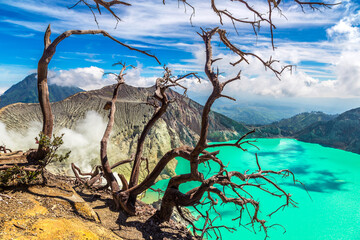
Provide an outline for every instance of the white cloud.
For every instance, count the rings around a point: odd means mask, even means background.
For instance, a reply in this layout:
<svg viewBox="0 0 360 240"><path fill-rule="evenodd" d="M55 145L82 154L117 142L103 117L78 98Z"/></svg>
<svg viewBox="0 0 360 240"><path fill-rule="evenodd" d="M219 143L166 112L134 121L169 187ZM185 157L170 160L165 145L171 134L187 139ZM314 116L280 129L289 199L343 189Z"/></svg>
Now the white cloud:
<svg viewBox="0 0 360 240"><path fill-rule="evenodd" d="M283 97L327 97L336 94L334 87L335 81L320 81L316 79L311 77L305 73L301 71L297 71L293 73L286 72L282 76L282 81L278 80L273 77L264 75L254 78L249 78L245 76L241 81L235 82L224 91L230 93L228 94L236 97L240 90L241 91L256 94L264 96Z"/></svg>
<svg viewBox="0 0 360 240"><path fill-rule="evenodd" d="M264 71L264 67L258 62L251 59L252 64L248 66L243 65L243 75L242 80L228 87L235 95L239 92L246 91L256 94L278 96L329 97L338 97L359 96L359 81L360 77L359 68L360 39L359 24L359 12L350 14L353 10L351 6L356 1L345 1L344 5L336 6L323 12L307 10L305 15L299 6L283 5L283 13L287 18L282 17L280 13L274 12L274 22L280 28L323 26L334 25L327 30L329 41L315 42L293 42L289 40L277 39L276 44L277 48L275 52L271 49L268 36L260 35L255 46L250 26L240 24L238 28L242 36L231 36L245 51L252 51L267 59L272 55L284 64L295 64L299 65L296 72L291 75L285 73L281 81L277 81L269 71ZM115 30L113 16L105 13L98 17L100 26L115 36L128 40L140 40L137 46L148 47L173 47L187 51L193 51L194 59L182 60L168 65L177 72L184 72L191 71L202 72L204 60L204 49L198 44L178 43L183 40L191 41L200 39L193 33L199 28L189 28L189 18L192 12L189 7L185 14L182 6L178 7L178 1L168 1L165 6L159 1L149 1L141 0L133 3L132 7L120 7L116 10L123 20ZM26 11L53 18L52 24L54 32L61 32L73 28L89 29L97 27L87 9L77 8L70 10L55 2L39 1L35 5L33 0L25 0L21 2L0 0L0 2ZM62 70L49 82L61 85L75 85L87 90L98 88L115 83L110 77L102 78L103 70L95 67L66 70ZM193 19L193 24L197 27L205 25L210 26L218 25L218 18L211 10L208 2L198 1L192 1L197 13ZM138 86L152 86L157 76L143 77L140 73L151 68L138 68L127 71L127 84ZM225 59L217 64L225 77L233 76L238 72L227 63L232 62L237 58L218 48L215 55ZM218 1L218 8L223 9L230 9L242 17L251 17L245 9L237 7L240 2ZM44 31L46 23L38 22L30 22L7 19L7 22L20 25L38 31ZM185 84L205 93L209 91L207 84L199 85L194 80L186 80ZM252 1L253 5L262 12L267 13L265 1ZM225 20L224 27L233 31L231 22ZM89 61L98 62L98 60L88 56ZM347 16L341 19L345 8ZM313 62L306 66L304 62ZM265 33L269 30L263 26Z"/></svg>
<svg viewBox="0 0 360 240"><path fill-rule="evenodd" d="M191 77L193 78L188 78L183 80L180 82L182 86L186 87L188 89L188 93L187 93L190 98L196 98L197 101L199 99L197 98L205 97L209 96L212 90L212 86L210 82L208 80L202 79L201 79L200 83L198 79ZM175 89L178 90L181 94L183 91L183 89L179 88Z"/></svg>
<svg viewBox="0 0 360 240"><path fill-rule="evenodd" d="M81 88L85 90L92 90L101 88L105 86L115 84L116 82L113 74L106 74L104 77L105 70L97 67L91 66L92 67L79 68L67 70L49 71L49 84L55 84L59 86L75 86ZM137 64L136 68L128 68L125 73L125 80L126 84L138 87L149 87L154 85L157 77L160 77L160 75L152 77L147 77L141 76L143 69L141 64ZM119 73L112 70L105 72L110 73L118 74Z"/></svg>
<svg viewBox="0 0 360 240"><path fill-rule="evenodd" d="M104 70L98 67L90 66L92 67L79 68L67 70L61 70L56 72L55 76L49 78L49 84L55 84L59 86L76 86L85 90L89 90L98 89L106 85L110 85L116 83L110 78L103 78Z"/></svg>
<svg viewBox="0 0 360 240"><path fill-rule="evenodd" d="M327 30L327 34L338 41L344 40L349 41L353 43L357 42L360 37L359 27L358 27L360 23L360 11L356 12L358 13L350 14L350 15L343 18L336 24Z"/></svg>
<svg viewBox="0 0 360 240"><path fill-rule="evenodd" d="M84 59L85 61L95 63L103 63L105 62L101 59L89 59L88 58Z"/></svg>
<svg viewBox="0 0 360 240"><path fill-rule="evenodd" d="M35 34L34 33L31 33L27 34L16 34L15 36L23 38L30 38L35 36Z"/></svg>
<svg viewBox="0 0 360 240"><path fill-rule="evenodd" d="M338 88L339 92L345 96L355 96L359 97L360 93L360 61L359 57L360 53L360 48L356 51L344 51L339 58L339 60L336 64L336 69Z"/></svg>
<svg viewBox="0 0 360 240"><path fill-rule="evenodd" d="M139 40L149 43L159 45L159 39L179 38L188 39L198 39L194 32L198 31L198 27L211 27L219 25L219 18L213 11L209 2L205 1L190 1L196 10L195 14L192 19L192 24L197 28L189 28L192 9L177 3L179 1L167 1L165 6L161 1L155 0L151 1L145 0L140 0L132 3L131 7L120 6L115 8L115 12L118 13L122 20L115 29L115 21L111 14L104 10L102 15L97 15L99 26L113 35L120 38L130 40ZM61 3L44 1L24 0L20 2L14 1L7 1L1 0L0 3L21 9L25 11L53 18L52 23L53 31L57 33L71 29L96 29L97 27L92 15L87 8L77 7L73 9L68 9L68 3L63 4ZM332 9L327 9L327 14L325 18L321 12L308 10L305 15L299 7L292 7L288 4L284 4L282 14L273 11L274 22L278 27L311 26L335 23L339 18L341 12L335 7ZM220 9L231 9L235 16L242 19L253 19L254 15L249 12L244 5L238 2L224 1L217 1L217 7ZM12 19L7 19L6 22L20 25L33 30L43 32L47 24L40 21L35 22L27 21L20 21ZM257 0L253 0L251 4L260 12L267 15L268 9L267 1ZM252 32L252 27L248 24L237 24L237 29L241 32ZM223 19L223 27L233 31L232 22L225 17ZM264 23L263 27L267 32L267 27Z"/></svg>
<svg viewBox="0 0 360 240"><path fill-rule="evenodd" d="M360 57L359 59L360 51L360 9L355 13L345 17L327 31L329 37L333 38L335 44L341 47L341 53L337 56L335 64L335 72L337 77L338 85L338 91L347 96L359 96L360 90Z"/></svg>
<svg viewBox="0 0 360 240"><path fill-rule="evenodd" d="M125 80L126 83L133 86L140 87L149 87L155 85L156 79L157 78L156 76L152 77L145 77L141 76L141 74L143 70L143 66L140 64L139 64L135 67L137 68L132 68L126 71Z"/></svg>
<svg viewBox="0 0 360 240"><path fill-rule="evenodd" d="M33 30L39 32L44 32L46 28L46 24L44 23L40 23L28 21L23 21L8 19L2 19L0 22L10 23L16 25L22 26L28 29ZM17 34L14 35L17 36Z"/></svg>
<svg viewBox="0 0 360 240"><path fill-rule="evenodd" d="M0 87L0 96L9 88L7 87ZM1 101L1 100L0 99L0 101Z"/></svg>

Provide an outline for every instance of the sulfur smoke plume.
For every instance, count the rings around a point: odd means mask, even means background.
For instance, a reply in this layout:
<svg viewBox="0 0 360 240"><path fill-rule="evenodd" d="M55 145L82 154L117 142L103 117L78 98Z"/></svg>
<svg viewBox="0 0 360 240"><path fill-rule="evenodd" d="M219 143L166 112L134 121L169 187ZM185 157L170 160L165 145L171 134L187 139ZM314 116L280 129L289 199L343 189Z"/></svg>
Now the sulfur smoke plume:
<svg viewBox="0 0 360 240"><path fill-rule="evenodd" d="M70 158L66 163L51 165L50 171L62 173L71 174L70 169L70 163L73 162L83 170L86 171L90 171L92 166L100 163L99 161L100 141L103 135L106 125L105 119L93 110L86 113L86 114L84 119L78 121L73 129L62 128L56 132L56 135L64 134L63 139L64 143L60 149L62 152L71 151ZM6 145L6 147L15 150L21 150L25 151L31 148L36 148L35 139L41 130L42 126L41 122L33 122L29 124L29 128L21 133L6 129L6 125L0 121L0 145Z"/></svg>

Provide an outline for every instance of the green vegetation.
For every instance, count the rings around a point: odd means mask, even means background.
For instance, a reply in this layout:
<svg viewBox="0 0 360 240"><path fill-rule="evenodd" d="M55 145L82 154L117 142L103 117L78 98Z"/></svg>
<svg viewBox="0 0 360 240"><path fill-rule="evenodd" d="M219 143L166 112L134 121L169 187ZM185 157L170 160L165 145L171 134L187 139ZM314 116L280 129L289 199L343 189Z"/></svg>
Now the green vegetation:
<svg viewBox="0 0 360 240"><path fill-rule="evenodd" d="M42 172L38 171L27 171L25 167L21 167L16 165L12 167L2 171L0 171L0 186L16 185L20 184L21 185L25 184L29 184L36 180L39 175Z"/></svg>
<svg viewBox="0 0 360 240"><path fill-rule="evenodd" d="M43 146L47 153L44 159L40 160L39 161L41 165L41 170L42 172L44 168L51 163L58 162L62 162L69 158L71 151L67 152L64 154L58 154L58 150L63 143L63 139L62 139L64 134L57 136L54 133L52 139L45 135L41 132L38 137L35 138L37 144Z"/></svg>
<svg viewBox="0 0 360 240"><path fill-rule="evenodd" d="M52 140L41 132L38 137L35 138L36 143L43 146L47 153L44 159L40 160L38 165L31 165L21 166L15 165L11 167L4 169L0 172L0 186L2 186L30 184L38 180L38 176L41 174L44 183L46 182L45 173L45 167L50 164L56 162L62 162L68 159L70 155L70 151L63 154L59 154L58 151L63 143L63 134L56 137L54 133Z"/></svg>

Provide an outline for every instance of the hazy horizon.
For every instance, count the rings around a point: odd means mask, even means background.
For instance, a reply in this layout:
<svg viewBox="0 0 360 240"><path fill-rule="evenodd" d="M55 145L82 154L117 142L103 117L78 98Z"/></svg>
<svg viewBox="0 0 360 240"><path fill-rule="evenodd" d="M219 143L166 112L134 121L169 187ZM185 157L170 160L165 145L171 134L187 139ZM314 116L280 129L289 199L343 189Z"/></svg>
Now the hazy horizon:
<svg viewBox="0 0 360 240"><path fill-rule="evenodd" d="M262 108L270 110L273 109L279 110L281 107L284 111L284 117L289 117L299 113L315 111L320 111L329 114L339 114L352 109L360 107L360 98L310 98L288 97L278 98L270 96L262 96L251 94L247 94L236 98L236 102L226 99L220 99L215 102L214 107L215 111L220 106L226 105L229 107L236 106L240 106L251 109ZM200 94L189 89L188 97L197 102L203 105L207 99L207 97L210 92L203 92L200 96ZM140 86L138 85L126 82L127 85L138 87ZM99 85L97 89L99 89L105 86ZM49 85L56 84L51 82L51 79ZM113 84L115 82L110 82L109 85ZM150 87L150 85L142 87ZM23 80L22 78L19 82ZM2 93L0 97L4 94Z"/></svg>

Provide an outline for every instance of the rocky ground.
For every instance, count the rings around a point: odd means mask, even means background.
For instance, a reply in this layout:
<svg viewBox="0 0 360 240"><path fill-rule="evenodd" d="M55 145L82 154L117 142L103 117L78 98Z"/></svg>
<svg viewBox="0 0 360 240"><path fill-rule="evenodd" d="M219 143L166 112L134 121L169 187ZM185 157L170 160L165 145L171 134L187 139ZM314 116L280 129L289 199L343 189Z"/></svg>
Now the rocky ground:
<svg viewBox="0 0 360 240"><path fill-rule="evenodd" d="M105 193L97 193L87 189L81 189L73 186L72 182L60 177L56 177L44 185L37 185L17 187L0 188L0 239L103 239L192 239L191 235L184 225L172 220L168 223L159 224L153 215L157 210L151 206L139 201L137 207L139 214L136 216L127 217L123 212L115 211L113 203L109 195Z"/></svg>

